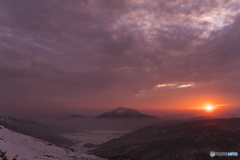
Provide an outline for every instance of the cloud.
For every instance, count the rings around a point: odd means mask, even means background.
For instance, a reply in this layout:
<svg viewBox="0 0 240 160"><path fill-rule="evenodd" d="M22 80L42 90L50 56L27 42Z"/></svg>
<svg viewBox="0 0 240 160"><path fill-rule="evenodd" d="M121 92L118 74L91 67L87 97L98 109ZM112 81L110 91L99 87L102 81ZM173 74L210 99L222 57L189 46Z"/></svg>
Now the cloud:
<svg viewBox="0 0 240 160"><path fill-rule="evenodd" d="M148 1L128 0L118 0L114 1L104 0L95 1L89 0L74 0L70 3L62 0L38 0L34 1L28 0L19 1L10 0L1 2L0 25L0 71L1 83L4 89L0 95L5 95L5 99L16 97L23 92L28 96L23 96L21 101L11 102L13 106L19 103L32 106L26 102L30 98L46 101L42 105L47 105L51 100L57 107L59 99L65 100L67 105L71 100L73 106L88 105L111 106L115 104L132 102L140 90L147 90L140 93L144 95L155 86L165 87L182 88L187 88L190 90L181 89L182 95L189 95L189 91L201 94L210 90L203 88L194 87L190 86L208 86L214 93L220 90L230 94L239 95L239 91L235 89L239 84L239 65L240 20L239 5L237 0L218 1L210 0L203 1L199 0ZM157 96L164 96L164 92L157 92ZM7 100L4 104L11 104ZM163 104L169 102L157 102ZM138 105L140 102L133 102Z"/></svg>

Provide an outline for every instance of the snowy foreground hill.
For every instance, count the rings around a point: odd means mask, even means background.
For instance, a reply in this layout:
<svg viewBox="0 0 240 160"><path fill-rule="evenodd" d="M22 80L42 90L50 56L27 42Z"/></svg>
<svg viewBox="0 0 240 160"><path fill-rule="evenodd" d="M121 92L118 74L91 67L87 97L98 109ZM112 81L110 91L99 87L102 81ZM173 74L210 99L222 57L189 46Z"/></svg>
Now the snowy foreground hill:
<svg viewBox="0 0 240 160"><path fill-rule="evenodd" d="M68 148L59 147L44 141L27 136L10 130L2 126L0 126L0 160L8 159L9 160L15 159L16 160L44 160L42 159L49 160L100 160L104 160L104 159L91 155L78 152Z"/></svg>

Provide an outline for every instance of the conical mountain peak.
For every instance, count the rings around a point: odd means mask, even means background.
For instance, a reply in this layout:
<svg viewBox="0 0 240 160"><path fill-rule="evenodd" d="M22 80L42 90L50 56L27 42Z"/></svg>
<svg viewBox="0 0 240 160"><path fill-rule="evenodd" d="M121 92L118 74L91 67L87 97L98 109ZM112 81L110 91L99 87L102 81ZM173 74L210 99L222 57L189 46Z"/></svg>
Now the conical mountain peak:
<svg viewBox="0 0 240 160"><path fill-rule="evenodd" d="M121 106L109 112L107 112L97 117L100 118L147 118L154 117L149 115L143 114L140 112L136 110L128 108L122 107Z"/></svg>

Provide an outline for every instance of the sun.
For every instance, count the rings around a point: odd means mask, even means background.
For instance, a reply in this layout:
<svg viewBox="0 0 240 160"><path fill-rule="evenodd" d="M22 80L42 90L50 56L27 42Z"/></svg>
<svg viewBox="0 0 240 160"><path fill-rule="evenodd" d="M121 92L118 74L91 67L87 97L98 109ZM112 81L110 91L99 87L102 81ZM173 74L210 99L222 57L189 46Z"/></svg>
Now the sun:
<svg viewBox="0 0 240 160"><path fill-rule="evenodd" d="M211 105L207 105L203 108L207 111L210 112L214 110L216 108Z"/></svg>
<svg viewBox="0 0 240 160"><path fill-rule="evenodd" d="M213 105L208 103L208 104L203 105L196 107L191 107L191 109L194 109L204 111L210 113L214 112L220 108L218 106L220 105Z"/></svg>

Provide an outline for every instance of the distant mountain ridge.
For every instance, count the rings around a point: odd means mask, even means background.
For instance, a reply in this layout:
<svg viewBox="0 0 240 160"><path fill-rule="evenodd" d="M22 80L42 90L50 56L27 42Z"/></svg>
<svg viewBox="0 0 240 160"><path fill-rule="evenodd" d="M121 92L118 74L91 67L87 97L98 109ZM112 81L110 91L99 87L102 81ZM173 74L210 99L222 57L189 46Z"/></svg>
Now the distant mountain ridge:
<svg viewBox="0 0 240 160"><path fill-rule="evenodd" d="M71 119L84 118L88 118L89 116L77 114L76 113L62 112L59 112L55 113L51 113L43 114L33 117L30 118L41 119L51 119L56 118L54 119L67 118Z"/></svg>
<svg viewBox="0 0 240 160"><path fill-rule="evenodd" d="M136 110L128 108L123 107L119 107L109 112L107 112L97 117L98 118L157 118L155 117L150 115L144 114Z"/></svg>

